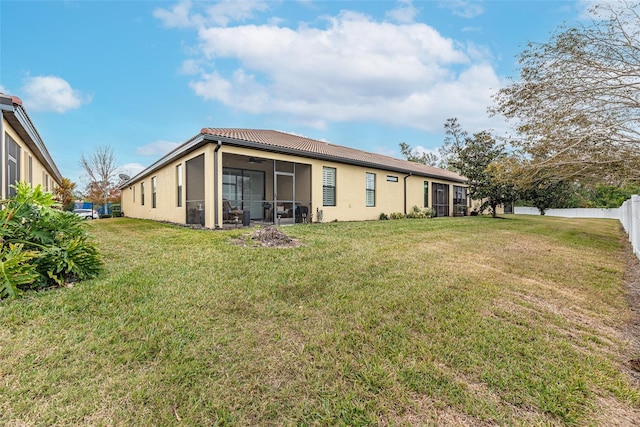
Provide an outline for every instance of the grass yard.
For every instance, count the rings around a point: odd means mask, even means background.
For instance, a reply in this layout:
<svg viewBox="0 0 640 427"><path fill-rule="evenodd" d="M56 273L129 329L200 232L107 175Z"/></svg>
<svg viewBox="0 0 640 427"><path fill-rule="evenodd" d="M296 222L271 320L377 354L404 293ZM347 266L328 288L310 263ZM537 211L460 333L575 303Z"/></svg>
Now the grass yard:
<svg viewBox="0 0 640 427"><path fill-rule="evenodd" d="M478 217L298 225L283 230L303 242L303 247L284 249L245 247L232 243L249 230L213 232L122 218L95 221L88 226L99 242L108 267L100 279L78 283L73 288L28 294L17 300L0 303L0 423L4 425L116 425L508 425L632 425L640 423L640 388L624 367L629 359L640 356L622 330L631 317L624 280L628 252L618 221L509 216L507 220Z"/></svg>

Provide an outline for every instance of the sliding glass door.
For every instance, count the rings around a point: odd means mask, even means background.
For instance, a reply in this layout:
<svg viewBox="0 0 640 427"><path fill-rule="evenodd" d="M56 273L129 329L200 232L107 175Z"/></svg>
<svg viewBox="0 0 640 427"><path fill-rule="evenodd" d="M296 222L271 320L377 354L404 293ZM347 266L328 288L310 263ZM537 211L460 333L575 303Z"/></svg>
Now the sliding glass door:
<svg viewBox="0 0 640 427"><path fill-rule="evenodd" d="M228 202L233 208L250 212L250 218L253 220L259 220L263 219L264 211L263 205L265 196L265 172L252 170L231 168L223 168L223 199Z"/></svg>

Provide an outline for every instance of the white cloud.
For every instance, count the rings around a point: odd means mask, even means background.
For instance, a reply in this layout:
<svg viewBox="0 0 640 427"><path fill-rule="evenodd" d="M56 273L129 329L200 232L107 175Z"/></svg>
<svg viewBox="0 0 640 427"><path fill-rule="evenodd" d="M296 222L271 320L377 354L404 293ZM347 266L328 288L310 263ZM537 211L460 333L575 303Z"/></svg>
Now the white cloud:
<svg viewBox="0 0 640 427"><path fill-rule="evenodd" d="M419 154L432 154L439 158L439 153L438 149L434 149L426 148L422 146L418 145L413 149Z"/></svg>
<svg viewBox="0 0 640 427"><path fill-rule="evenodd" d="M399 0L398 2L399 4L397 8L387 12L387 17L397 22L402 23L413 23L415 18L420 11L412 4L412 0Z"/></svg>
<svg viewBox="0 0 640 427"><path fill-rule="evenodd" d="M129 176L130 178L135 176L146 168L143 164L132 162L134 163L128 163L121 166L116 169L116 176L123 174Z"/></svg>
<svg viewBox="0 0 640 427"><path fill-rule="evenodd" d="M70 84L62 78L54 76L36 76L27 78L23 87L23 91L25 95L24 102L27 108L34 111L47 111L61 113L78 108L83 104L91 102L91 96L84 94L77 90L72 88Z"/></svg>
<svg viewBox="0 0 640 427"><path fill-rule="evenodd" d="M469 19L480 15L484 13L484 8L481 1L477 0L442 0L440 3L440 7L447 8L451 10L452 14L458 16Z"/></svg>
<svg viewBox="0 0 640 427"><path fill-rule="evenodd" d="M8 90L2 85L0 83L0 93L7 95L9 94Z"/></svg>
<svg viewBox="0 0 640 427"><path fill-rule="evenodd" d="M225 0L205 7L202 12L192 12L192 1L181 1L172 7L167 9L161 8L156 9L153 13L154 17L160 19L166 27L171 28L200 27L208 25L212 25L225 26L232 22L241 22L253 18L255 11L259 12L268 9L268 3L261 1L254 1L250 0L238 1L233 1Z"/></svg>
<svg viewBox="0 0 640 427"><path fill-rule="evenodd" d="M183 1L176 4L169 9L157 8L153 13L154 17L162 21L164 25L169 28L182 28L192 26L194 23L194 18L190 15L191 5L191 1Z"/></svg>
<svg viewBox="0 0 640 427"><path fill-rule="evenodd" d="M186 60L182 67L196 73L188 86L200 97L237 110L257 114L281 114L296 118L299 122L323 129L328 122L367 121L439 131L447 117L458 117L465 125L487 120L486 107L491 104L491 95L502 85L490 63L491 53L481 46L459 43L443 36L433 28L423 23L402 23L380 22L360 13L343 11L339 15L325 18L325 27L301 26L295 29L270 25L204 26L198 29L198 44L195 59ZM229 70L228 63L235 65Z"/></svg>
<svg viewBox="0 0 640 427"><path fill-rule="evenodd" d="M172 142L171 141L159 140L160 141L155 141L142 146L138 147L135 152L137 155L146 156L152 156L156 157L164 155L176 148L180 145L180 143Z"/></svg>
<svg viewBox="0 0 640 427"><path fill-rule="evenodd" d="M254 11L263 11L269 8L266 2L245 0L243 1L230 0L225 0L208 7L206 12L207 20L210 23L225 26L234 21L243 21L252 18L254 15Z"/></svg>
<svg viewBox="0 0 640 427"><path fill-rule="evenodd" d="M192 59L188 59L184 61L183 62L179 70L180 74L187 75L196 75L203 72L203 70L196 60Z"/></svg>

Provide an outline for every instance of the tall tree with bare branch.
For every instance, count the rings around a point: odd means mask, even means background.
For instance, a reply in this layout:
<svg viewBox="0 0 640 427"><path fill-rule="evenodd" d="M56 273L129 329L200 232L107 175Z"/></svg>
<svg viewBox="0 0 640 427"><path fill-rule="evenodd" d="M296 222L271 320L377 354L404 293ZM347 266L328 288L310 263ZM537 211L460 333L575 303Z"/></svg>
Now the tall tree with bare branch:
<svg viewBox="0 0 640 427"><path fill-rule="evenodd" d="M530 173L537 178L614 183L640 179L640 5L624 1L603 3L591 9L592 18L591 23L570 28L562 27L553 34L548 42L540 44L530 43L520 56L520 80L500 90L495 96L496 106L490 110L513 120L520 137L513 143L523 148L531 160Z"/></svg>
<svg viewBox="0 0 640 427"><path fill-rule="evenodd" d="M103 213L108 213L107 209L109 197L115 185L115 173L117 169L116 159L113 152L113 148L108 146L102 146L97 148L95 152L88 158L81 154L80 165L84 170L88 177L89 181L87 185L87 193L100 194L100 200L104 202L103 207Z"/></svg>

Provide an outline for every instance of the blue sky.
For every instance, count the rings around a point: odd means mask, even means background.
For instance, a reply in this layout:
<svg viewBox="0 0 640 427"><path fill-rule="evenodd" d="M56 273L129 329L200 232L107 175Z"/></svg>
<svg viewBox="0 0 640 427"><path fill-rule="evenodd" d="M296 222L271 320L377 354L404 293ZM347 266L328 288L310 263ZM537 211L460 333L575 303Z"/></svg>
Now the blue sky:
<svg viewBox="0 0 640 427"><path fill-rule="evenodd" d="M0 91L20 97L62 173L82 186L85 181L79 163L80 153L91 155L98 146L112 146L123 172L133 175L205 127L273 129L400 158L398 144L402 141L422 150L434 150L443 144L443 124L448 117L458 117L464 129L473 132L488 128L504 134L509 128L499 119L486 114L493 93L517 75L516 57L529 41L544 42L558 25L584 19L589 1L315 1L311 0L206 2L189 1L13 1L1 0L0 5Z"/></svg>

